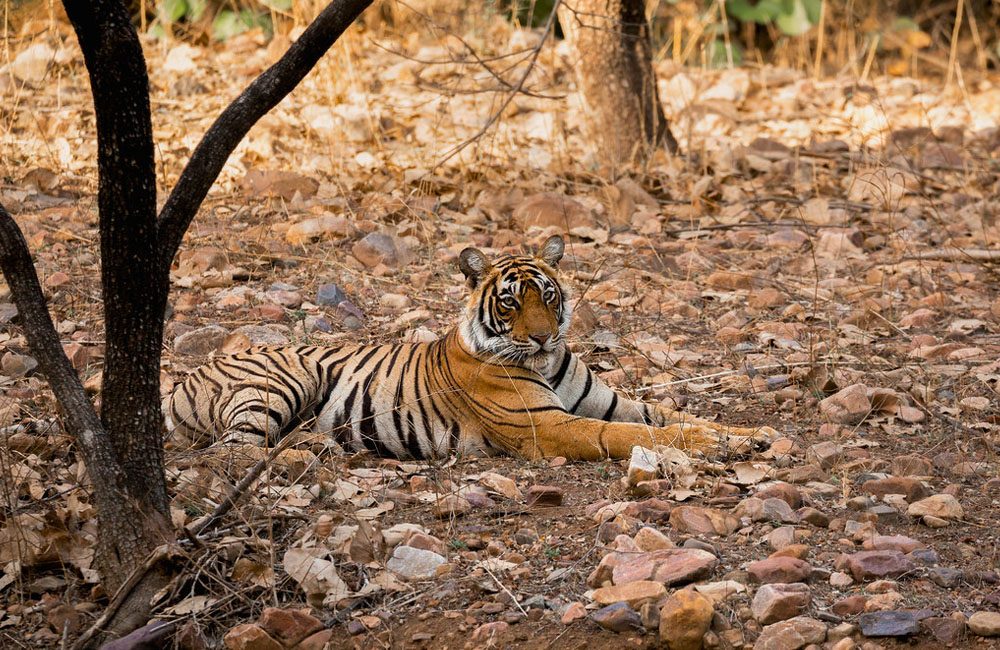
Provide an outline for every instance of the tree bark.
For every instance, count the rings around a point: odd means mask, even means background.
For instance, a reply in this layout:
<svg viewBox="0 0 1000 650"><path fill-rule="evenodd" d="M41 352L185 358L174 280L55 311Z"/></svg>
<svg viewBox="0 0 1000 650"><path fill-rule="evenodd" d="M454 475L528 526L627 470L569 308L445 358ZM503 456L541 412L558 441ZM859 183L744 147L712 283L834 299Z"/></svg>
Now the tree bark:
<svg viewBox="0 0 1000 650"><path fill-rule="evenodd" d="M597 148L599 161L613 172L624 165L644 161L657 147L664 146L672 153L676 152L677 144L670 130L657 94L649 35L649 26L644 13L644 0L564 0L559 7L559 20L574 55L573 65L576 79L586 110L585 135Z"/></svg>
<svg viewBox="0 0 1000 650"><path fill-rule="evenodd" d="M146 65L137 33L121 0L64 0L65 9L76 33L90 78L96 117L98 149L98 203L106 345L101 414L97 414L63 349L51 321L25 239L13 218L0 205L0 267L8 283L30 346L63 411L63 420L88 469L98 514L98 539L95 562L106 592L114 599L103 621L106 630L119 635L146 623L151 597L176 574L170 550L156 547L174 542L163 465L162 424L159 390L159 366L170 264L195 213L231 152L259 118L286 96L373 0L333 0L278 62L251 84L219 117L200 143L158 218L151 118ZM92 643L90 632L80 645Z"/></svg>

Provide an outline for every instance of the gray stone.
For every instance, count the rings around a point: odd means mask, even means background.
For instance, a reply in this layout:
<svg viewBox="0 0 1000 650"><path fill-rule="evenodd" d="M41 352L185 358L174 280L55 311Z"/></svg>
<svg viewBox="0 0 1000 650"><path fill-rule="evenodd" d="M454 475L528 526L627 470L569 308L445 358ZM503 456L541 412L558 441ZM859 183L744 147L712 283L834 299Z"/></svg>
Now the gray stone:
<svg viewBox="0 0 1000 650"><path fill-rule="evenodd" d="M431 551L401 545L396 547L392 556L386 564L386 568L407 580L419 580L434 577L437 567L446 563L446 559L440 555Z"/></svg>
<svg viewBox="0 0 1000 650"><path fill-rule="evenodd" d="M966 623L962 620L956 618L946 617L931 617L921 621L921 627L925 630L939 642L943 644L956 644L964 638L966 631Z"/></svg>
<svg viewBox="0 0 1000 650"><path fill-rule="evenodd" d="M618 602L603 608L593 613L591 617L598 625L605 629L618 633L637 631L643 629L640 615L623 602Z"/></svg>
<svg viewBox="0 0 1000 650"><path fill-rule="evenodd" d="M316 297L316 304L320 306L330 306L335 307L347 299L346 295L338 285L331 283L319 286Z"/></svg>
<svg viewBox="0 0 1000 650"><path fill-rule="evenodd" d="M764 499L763 506L763 511L767 520L785 523L799 523L799 517L784 499L773 497Z"/></svg>
<svg viewBox="0 0 1000 650"><path fill-rule="evenodd" d="M811 594L808 586L801 583L782 584L767 584L760 587L755 595L751 604L751 608L756 619L761 623L765 625L792 618L801 614L808 608L811 602Z"/></svg>
<svg viewBox="0 0 1000 650"><path fill-rule="evenodd" d="M906 636L917 634L920 629L919 619L915 612L909 611L885 611L862 614L857 618L863 635L870 637L891 637Z"/></svg>
<svg viewBox="0 0 1000 650"><path fill-rule="evenodd" d="M279 326L245 325L235 330L234 333L246 335L253 345L287 345L291 339L287 333L287 327Z"/></svg>
<svg viewBox="0 0 1000 650"><path fill-rule="evenodd" d="M174 342L174 354L189 356L206 356L220 349L224 340L230 333L224 328L217 325L208 325L188 332L177 337Z"/></svg>
<svg viewBox="0 0 1000 650"><path fill-rule="evenodd" d="M964 574L962 570L950 567L934 567L929 570L928 575L931 581L940 586L949 589L957 587L962 582Z"/></svg>

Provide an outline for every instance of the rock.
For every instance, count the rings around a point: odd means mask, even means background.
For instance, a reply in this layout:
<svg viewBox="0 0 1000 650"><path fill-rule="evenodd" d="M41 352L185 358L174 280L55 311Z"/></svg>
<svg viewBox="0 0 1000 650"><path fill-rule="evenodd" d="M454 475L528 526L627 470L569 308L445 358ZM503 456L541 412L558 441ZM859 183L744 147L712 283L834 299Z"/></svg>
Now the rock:
<svg viewBox="0 0 1000 650"><path fill-rule="evenodd" d="M762 507L765 520L787 523L799 523L799 518L785 500L778 498L768 498L763 501Z"/></svg>
<svg viewBox="0 0 1000 650"><path fill-rule="evenodd" d="M711 553L697 549L679 549L675 548L655 551L632 557L628 556L613 567L611 573L613 583L617 585L642 580L656 581L668 586L684 584L707 577L719 562Z"/></svg>
<svg viewBox="0 0 1000 650"><path fill-rule="evenodd" d="M389 267L400 267L408 260L407 252L397 240L390 235L379 232L371 232L353 245L352 252L357 259L370 268L383 264Z"/></svg>
<svg viewBox="0 0 1000 650"><path fill-rule="evenodd" d="M819 403L820 410L829 421L844 424L858 424L872 411L872 405L868 395L868 388L860 383L849 386L826 398ZM824 466L828 470L832 466ZM834 443L819 443L829 445Z"/></svg>
<svg viewBox="0 0 1000 650"><path fill-rule="evenodd" d="M822 644L826 638L826 625L820 621L802 616L765 626L753 647L754 650L798 650L810 644Z"/></svg>
<svg viewBox="0 0 1000 650"><path fill-rule="evenodd" d="M864 636L871 637L891 637L908 636L919 633L920 627L919 619L914 611L884 611L863 614L858 617L858 623Z"/></svg>
<svg viewBox="0 0 1000 650"><path fill-rule="evenodd" d="M514 539L515 543L525 546L533 544L539 540L539 536L536 529L524 527L516 530L514 534Z"/></svg>
<svg viewBox="0 0 1000 650"><path fill-rule="evenodd" d="M891 465L891 471L894 476L929 476L933 474L933 466L930 460L922 456L916 455L903 455L893 458Z"/></svg>
<svg viewBox="0 0 1000 650"><path fill-rule="evenodd" d="M333 634L333 629L325 629L317 632L302 640L299 644L295 646L295 650L325 650Z"/></svg>
<svg viewBox="0 0 1000 650"><path fill-rule="evenodd" d="M516 207L512 216L514 221L523 231L533 226L545 228L552 226L558 227L566 231L579 227L593 227L597 225L596 221L592 212L580 203L569 197L554 193L540 193L527 198Z"/></svg>
<svg viewBox="0 0 1000 650"><path fill-rule="evenodd" d="M563 612L560 619L563 624L568 625L575 621L586 617L587 615L585 607L583 603L577 601L569 604Z"/></svg>
<svg viewBox="0 0 1000 650"><path fill-rule="evenodd" d="M908 515L917 517L928 516L938 517L944 519L962 519L964 516L964 511L958 500L953 496L949 494L937 494L911 504L907 510Z"/></svg>
<svg viewBox="0 0 1000 650"><path fill-rule="evenodd" d="M755 496L760 499L778 498L783 500L793 509L799 509L802 505L802 495L798 488L788 483L775 483L757 492Z"/></svg>
<svg viewBox="0 0 1000 650"><path fill-rule="evenodd" d="M282 645L268 635L265 631L255 624L242 624L231 629L224 637L224 643L229 650L283 650Z"/></svg>
<svg viewBox="0 0 1000 650"><path fill-rule="evenodd" d="M889 477L891 478L867 480L862 485L862 490L883 500L887 494L903 494L908 502L919 501L927 496L927 489L919 479L908 477Z"/></svg>
<svg viewBox="0 0 1000 650"><path fill-rule="evenodd" d="M37 42L26 48L18 54L10 65L10 72L19 79L34 85L40 83L45 79L49 65L55 61L56 51L48 44L44 42Z"/></svg>
<svg viewBox="0 0 1000 650"><path fill-rule="evenodd" d="M386 568L407 580L419 580L434 577L438 567L446 563L446 559L442 556L431 551L400 545L395 548L392 556L386 564Z"/></svg>
<svg viewBox="0 0 1000 650"><path fill-rule="evenodd" d="M878 535L864 541L863 545L866 550L895 550L904 553L909 553L915 550L925 548L924 544L912 538L901 535Z"/></svg>
<svg viewBox="0 0 1000 650"><path fill-rule="evenodd" d="M836 571L831 574L829 580L831 586L840 588L852 585L854 582L853 578L848 574L840 571Z"/></svg>
<svg viewBox="0 0 1000 650"><path fill-rule="evenodd" d="M831 609L836 614L840 616L849 616L861 613L865 610L868 600L866 596L858 594L859 595L850 596L834 603Z"/></svg>
<svg viewBox="0 0 1000 650"><path fill-rule="evenodd" d="M795 529L789 525L777 528L767 535L767 543L776 551L795 544Z"/></svg>
<svg viewBox="0 0 1000 650"><path fill-rule="evenodd" d="M979 611L972 614L968 620L968 626L970 631L974 634L979 636L990 637L1000 636L1000 613L991 611Z"/></svg>
<svg viewBox="0 0 1000 650"><path fill-rule="evenodd" d="M964 578L964 572L959 569L948 567L934 567L929 570L928 575L929 579L936 584L944 588L952 589L960 585Z"/></svg>
<svg viewBox="0 0 1000 650"><path fill-rule="evenodd" d="M797 510L796 513L800 519L800 520L820 528L825 528L829 526L830 521L830 517L814 507L805 507Z"/></svg>
<svg viewBox="0 0 1000 650"><path fill-rule="evenodd" d="M639 446L633 447L627 475L628 485L634 487L639 483L645 481L650 481L658 478L659 474L659 456L656 452Z"/></svg>
<svg viewBox="0 0 1000 650"><path fill-rule="evenodd" d="M966 625L964 621L949 617L929 617L920 622L921 627L925 630L940 643L947 645L958 643L965 637Z"/></svg>
<svg viewBox="0 0 1000 650"><path fill-rule="evenodd" d="M524 497L513 480L498 473L490 472L483 475L479 481L482 486L506 497L510 499L520 499Z"/></svg>
<svg viewBox="0 0 1000 650"><path fill-rule="evenodd" d="M495 637L507 631L510 627L508 623L501 621L496 621L483 624L477 627L472 634L470 639L474 642L480 642L479 647L485 647L491 645Z"/></svg>
<svg viewBox="0 0 1000 650"><path fill-rule="evenodd" d="M680 533L702 535L713 534L723 536L728 536L737 530L740 526L739 520L731 514L715 509L692 506L681 506L674 509L670 515L670 524Z"/></svg>
<svg viewBox="0 0 1000 650"><path fill-rule="evenodd" d="M645 526L636 533L634 540L635 544L644 552L649 552L658 550L674 548L675 546L674 542L661 532L650 526Z"/></svg>
<svg viewBox="0 0 1000 650"><path fill-rule="evenodd" d="M265 326L257 325L246 325L238 328L234 331L234 335L239 334L246 336L251 345L287 345L289 342L288 330L284 326L278 325L269 325Z"/></svg>
<svg viewBox="0 0 1000 650"><path fill-rule="evenodd" d="M65 632L70 636L74 636L79 632L81 625L81 616L79 612L70 605L66 603L59 603L47 611L46 616L46 621L53 629L57 634L61 635Z"/></svg>
<svg viewBox="0 0 1000 650"><path fill-rule="evenodd" d="M734 596L744 593L747 588L743 583L732 580L722 580L717 582L705 583L700 583L693 586L694 589L711 600L713 603L722 602Z"/></svg>
<svg viewBox="0 0 1000 650"><path fill-rule="evenodd" d="M286 242L294 246L298 246L306 244L314 240L321 239L333 240L346 238L358 230L352 221L345 217L328 215L301 221L290 225L285 233Z"/></svg>
<svg viewBox="0 0 1000 650"><path fill-rule="evenodd" d="M316 304L320 306L329 306L336 307L342 302L347 300L347 297L341 288L337 285L332 283L328 283L320 286L316 295Z"/></svg>
<svg viewBox="0 0 1000 650"><path fill-rule="evenodd" d="M644 628L647 630L653 630L658 628L660 613L660 609L656 603L652 602L645 602L639 609L640 619Z"/></svg>
<svg viewBox="0 0 1000 650"><path fill-rule="evenodd" d="M756 619L761 623L766 625L791 618L801 614L811 605L811 594L808 586L802 583L780 584L763 584L757 591L751 604L751 609Z"/></svg>
<svg viewBox="0 0 1000 650"><path fill-rule="evenodd" d="M435 502L433 509L434 516L440 519L446 519L460 516L471 510L473 506L466 498L452 494L444 496Z"/></svg>
<svg viewBox="0 0 1000 650"><path fill-rule="evenodd" d="M817 465L822 469L827 470L832 468L843 460L845 450L843 446L830 440L812 445L806 451L806 460Z"/></svg>
<svg viewBox="0 0 1000 650"><path fill-rule="evenodd" d="M560 506L563 502L563 492L562 488L553 486L535 485L527 489L526 501L529 506Z"/></svg>
<svg viewBox="0 0 1000 650"><path fill-rule="evenodd" d="M702 638L710 628L714 612L712 601L692 589L683 589L674 592L660 610L659 627L660 639L665 642L668 650L700 650L702 646Z"/></svg>
<svg viewBox="0 0 1000 650"><path fill-rule="evenodd" d="M206 356L221 349L223 342L230 333L224 328L217 325L208 325L188 332L177 337L174 342L174 351L176 355L191 356Z"/></svg>
<svg viewBox="0 0 1000 650"><path fill-rule="evenodd" d="M591 617L598 625L605 629L618 633L637 631L642 630L642 624L639 615L624 602L620 602L605 607L593 613Z"/></svg>
<svg viewBox="0 0 1000 650"><path fill-rule="evenodd" d="M287 647L294 646L307 637L324 628L323 624L309 613L309 609L283 609L270 607L265 609L258 620L257 625L273 638Z"/></svg>
<svg viewBox="0 0 1000 650"><path fill-rule="evenodd" d="M443 541L431 535L417 531L413 531L407 535L402 544L415 548L434 552L440 555L444 556L446 552L445 545Z"/></svg>
<svg viewBox="0 0 1000 650"><path fill-rule="evenodd" d="M178 631L174 641L178 650L208 650L208 641L197 623L193 622L187 622Z"/></svg>
<svg viewBox="0 0 1000 650"><path fill-rule="evenodd" d="M890 577L897 577L913 570L915 566L904 554L896 550L874 550L872 551L861 551L851 554L847 559L847 568L856 580L860 581Z"/></svg>
<svg viewBox="0 0 1000 650"><path fill-rule="evenodd" d="M619 585L615 585L594 590L591 596L593 600L602 605L608 605L619 602L624 602L636 610L644 601L657 600L666 595L666 589L662 583L651 581L636 581Z"/></svg>
<svg viewBox="0 0 1000 650"><path fill-rule="evenodd" d="M789 557L774 557L751 563L747 568L748 572L755 581L762 584L807 582L812 572L811 566L803 560Z"/></svg>

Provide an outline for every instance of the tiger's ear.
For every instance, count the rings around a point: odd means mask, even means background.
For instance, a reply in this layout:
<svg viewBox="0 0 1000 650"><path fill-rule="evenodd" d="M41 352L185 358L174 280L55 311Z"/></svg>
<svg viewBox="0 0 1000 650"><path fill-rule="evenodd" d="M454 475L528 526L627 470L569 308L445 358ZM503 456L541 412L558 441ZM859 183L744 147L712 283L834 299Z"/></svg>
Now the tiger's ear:
<svg viewBox="0 0 1000 650"><path fill-rule="evenodd" d="M554 268L556 267L563 256L565 249L565 244L563 238L559 235L551 235L543 244L538 253L537 258Z"/></svg>
<svg viewBox="0 0 1000 650"><path fill-rule="evenodd" d="M483 253L477 249L469 247L461 251L458 261L460 269L467 279L471 288L474 288L485 273L491 268L491 264Z"/></svg>

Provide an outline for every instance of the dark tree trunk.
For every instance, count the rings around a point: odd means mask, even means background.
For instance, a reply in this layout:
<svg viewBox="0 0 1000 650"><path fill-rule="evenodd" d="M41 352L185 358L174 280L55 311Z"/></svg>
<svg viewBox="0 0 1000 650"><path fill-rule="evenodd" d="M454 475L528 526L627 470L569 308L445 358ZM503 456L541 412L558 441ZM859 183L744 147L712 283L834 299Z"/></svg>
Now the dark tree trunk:
<svg viewBox="0 0 1000 650"><path fill-rule="evenodd" d="M63 0L79 41L91 82L97 126L99 187L98 196L106 347L101 415L97 415L62 347L51 321L23 233L0 205L0 265L16 303L28 342L64 413L65 426L74 439L90 474L99 527L95 563L112 603L102 620L102 628L119 634L143 625L148 618L150 597L172 578L171 552L155 549L173 542L163 464L162 431L159 390L159 364L170 267L185 232L230 153L258 119L285 97L373 0L336 0L324 9L282 58L256 80L217 119L197 148L157 218L154 155L146 64L137 35L121 0ZM83 636L82 644L97 637Z"/></svg>
<svg viewBox="0 0 1000 650"><path fill-rule="evenodd" d="M644 11L644 0L564 0L559 7L559 20L575 58L573 64L576 79L587 113L585 128L587 137L598 148L599 160L612 171L623 165L644 160L658 147L665 146L672 153L676 152L677 144L670 130L657 94L649 36L649 28Z"/></svg>

